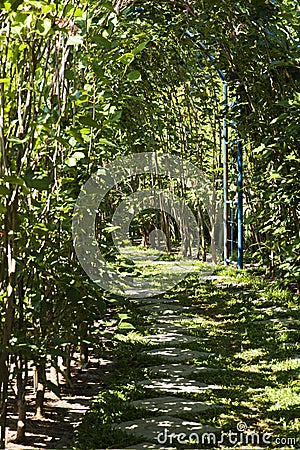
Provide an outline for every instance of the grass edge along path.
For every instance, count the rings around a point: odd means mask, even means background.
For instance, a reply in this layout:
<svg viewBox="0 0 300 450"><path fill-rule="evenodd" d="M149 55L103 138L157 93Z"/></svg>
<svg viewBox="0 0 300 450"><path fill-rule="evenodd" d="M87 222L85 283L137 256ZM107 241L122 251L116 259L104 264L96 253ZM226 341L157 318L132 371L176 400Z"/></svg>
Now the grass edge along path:
<svg viewBox="0 0 300 450"><path fill-rule="evenodd" d="M125 301L120 309L133 328L114 335L115 356L117 361L117 369L105 389L94 398L93 404L76 430L74 449L175 448L299 448L300 420L300 384L298 376L300 364L298 296L248 271L237 272L231 269L218 268L215 273L219 276L202 282L197 274L192 274L171 291L156 299ZM141 420L145 425L155 417L161 422L163 414L143 409L150 399L172 396L211 406L196 413L186 412L181 408L170 416L182 420L218 429L216 442L197 442L196 434L182 445L175 437L162 444L165 435L161 435L161 446L157 440L143 447L143 442L150 441L135 433L138 423L141 430ZM174 349L173 343L153 342L147 336L157 334L161 336L170 333L196 337L188 343L177 341L175 348L195 352L188 358L179 363L187 367L196 367L189 375L177 374L177 386L193 379L199 386L206 385L207 389L196 389L185 392L167 392L161 390L162 384L172 384L173 379L167 383L165 373L158 373L153 370L173 363L153 354L158 349ZM162 381L150 389L144 385L154 380ZM127 427L125 432L121 425L132 423L132 427ZM198 356L197 352L208 354Z"/></svg>

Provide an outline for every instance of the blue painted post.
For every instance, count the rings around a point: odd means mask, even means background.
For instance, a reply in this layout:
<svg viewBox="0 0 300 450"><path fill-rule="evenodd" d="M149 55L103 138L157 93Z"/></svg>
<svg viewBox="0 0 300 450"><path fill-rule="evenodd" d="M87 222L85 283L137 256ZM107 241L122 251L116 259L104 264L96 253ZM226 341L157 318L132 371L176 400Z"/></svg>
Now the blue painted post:
<svg viewBox="0 0 300 450"><path fill-rule="evenodd" d="M223 193L224 206L223 209L223 219L224 241L224 264L228 265L228 219L228 126L227 119L228 97L228 86L226 82L223 82L223 97L224 107L223 130Z"/></svg>
<svg viewBox="0 0 300 450"><path fill-rule="evenodd" d="M240 140L238 142L238 159L237 163L238 167L238 268L243 270L243 165L242 144Z"/></svg>

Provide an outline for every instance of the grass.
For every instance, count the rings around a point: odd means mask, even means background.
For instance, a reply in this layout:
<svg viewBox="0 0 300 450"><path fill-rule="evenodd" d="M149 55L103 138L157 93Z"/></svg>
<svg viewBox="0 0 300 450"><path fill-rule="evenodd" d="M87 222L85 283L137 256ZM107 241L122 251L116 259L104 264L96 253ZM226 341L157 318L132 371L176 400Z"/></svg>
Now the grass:
<svg viewBox="0 0 300 450"><path fill-rule="evenodd" d="M282 288L264 278L259 271L246 270L238 272L232 268L217 267L214 273L221 278L202 283L197 273L191 274L177 286L165 294L164 298L179 300L181 305L191 307L188 316L200 317L197 323L185 321L189 333L208 339L187 345L193 350L208 351L212 354L207 360L193 360L194 365L206 365L216 370L195 374L193 378L203 383L220 385L222 389L205 391L200 394L190 394L189 397L199 401L211 403L220 406L189 419L219 428L223 433L236 430L237 423L244 422L249 432L264 434L268 433L282 440L283 444L273 441L267 448L295 448L288 439L300 437L300 382L298 377L300 364L298 297L288 290ZM91 408L76 431L75 448L122 448L142 441L111 428L110 424L115 421L133 420L150 415L145 410L137 410L128 404L129 400L155 396L153 392L145 391L136 382L151 376L150 365L159 365L159 359L146 356L142 351L153 347L140 337L148 333L149 318L143 318L144 313L131 304L124 307L136 331L122 331L115 338L115 356L118 367L105 391L95 398ZM287 317L293 318L293 322L276 321ZM254 448L250 446L232 446L227 448ZM200 448L191 444L190 448ZM155 270L164 270L162 266Z"/></svg>

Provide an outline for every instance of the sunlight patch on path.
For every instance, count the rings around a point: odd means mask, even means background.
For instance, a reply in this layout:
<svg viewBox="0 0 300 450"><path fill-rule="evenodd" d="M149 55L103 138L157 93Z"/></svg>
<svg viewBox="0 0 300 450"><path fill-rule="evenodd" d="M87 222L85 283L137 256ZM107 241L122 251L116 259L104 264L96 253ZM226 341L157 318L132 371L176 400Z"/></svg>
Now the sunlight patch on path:
<svg viewBox="0 0 300 450"><path fill-rule="evenodd" d="M182 334L172 333L168 333L166 334L159 334L143 336L143 339L153 344L164 344L166 345L171 344L175 346L180 346L180 345L192 342L202 341L204 339L200 339L194 336L190 336Z"/></svg>
<svg viewBox="0 0 300 450"><path fill-rule="evenodd" d="M200 358L206 358L211 355L207 352L203 352L195 351L187 349L181 349L176 347L174 348L161 348L144 352L141 353L149 356L158 357L166 361L173 362L180 362L187 361Z"/></svg>
<svg viewBox="0 0 300 450"><path fill-rule="evenodd" d="M181 306L180 304L174 304L176 305L170 304L160 303L155 305L153 304L145 305L147 304L138 306L138 308L143 310L148 311L152 314L159 314L160 316L165 315L170 315L174 314L174 312L178 313L183 312L187 312L191 308Z"/></svg>
<svg viewBox="0 0 300 450"><path fill-rule="evenodd" d="M170 414L175 416L183 414L194 414L206 411L216 406L208 404L201 402L197 402L178 397L170 396L165 397L161 397L139 400L131 402L130 404L135 407L145 409L149 411L161 414Z"/></svg>
<svg viewBox="0 0 300 450"><path fill-rule="evenodd" d="M198 366L183 364L171 364L169 365L151 366L149 369L155 374L159 375L163 375L169 377L187 377L191 375L213 371L217 369L206 367Z"/></svg>
<svg viewBox="0 0 300 450"><path fill-rule="evenodd" d="M164 392L172 394L193 394L200 393L206 390L217 389L221 389L220 386L213 385L209 385L193 380L188 380L184 378L176 378L172 378L160 379L147 380L139 381L137 384L147 389L151 389L158 392Z"/></svg>
<svg viewBox="0 0 300 450"><path fill-rule="evenodd" d="M132 434L137 437L148 439L154 442L159 442L158 437L160 433L164 433L166 429L170 430L176 436L183 433L187 436L192 433L196 433L200 435L204 433L214 433L217 431L214 427L203 425L199 423L182 420L178 418L165 415L167 416L157 416L133 421L129 421L118 424L113 424L112 427Z"/></svg>

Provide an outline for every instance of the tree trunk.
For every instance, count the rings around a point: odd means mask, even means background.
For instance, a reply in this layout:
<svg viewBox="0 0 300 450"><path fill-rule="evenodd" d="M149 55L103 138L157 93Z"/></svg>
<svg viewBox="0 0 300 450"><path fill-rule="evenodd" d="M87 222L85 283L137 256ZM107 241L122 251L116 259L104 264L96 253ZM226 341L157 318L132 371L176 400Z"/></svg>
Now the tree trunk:
<svg viewBox="0 0 300 450"><path fill-rule="evenodd" d="M217 264L217 260L216 245L215 228L215 224L213 224L212 223L210 232L211 240L211 250L212 260L213 264Z"/></svg>
<svg viewBox="0 0 300 450"><path fill-rule="evenodd" d="M166 237L166 252L169 253L171 252L170 233L170 229L169 218L167 214L163 211L163 208L161 208L161 224L162 230L164 233Z"/></svg>
<svg viewBox="0 0 300 450"><path fill-rule="evenodd" d="M10 232L16 230L17 210L18 203L17 200L17 191L14 191L14 197L11 202L7 207L5 226L5 252L7 264L7 279L8 283L6 308L4 324L3 325L3 339L2 341L4 349L8 347L10 342L13 324L15 308L16 267L15 255L16 251L15 234ZM6 421L7 409L8 386L9 370L9 364L8 351L5 349L0 351L0 448L5 448Z"/></svg>
<svg viewBox="0 0 300 450"><path fill-rule="evenodd" d="M142 239L141 244L143 247L147 247L147 231L146 227L142 227L141 226L140 231L142 235Z"/></svg>
<svg viewBox="0 0 300 450"><path fill-rule="evenodd" d="M86 364L88 363L89 357L88 343L86 342L88 335L88 324L86 323L82 323L79 325L80 345L80 366L82 367Z"/></svg>
<svg viewBox="0 0 300 450"><path fill-rule="evenodd" d="M22 357L20 356L17 362L18 369L19 371L17 375L17 411L18 417L16 442L20 442L24 441L25 436L26 422L26 396L27 374L27 361L23 361Z"/></svg>
<svg viewBox="0 0 300 450"><path fill-rule="evenodd" d="M201 237L200 246L198 252L198 259L200 259L200 247L201 249L201 260L204 262L206 262L206 258L205 239L205 224L203 216L203 213L201 205L199 205L198 208L198 224L200 231L200 239Z"/></svg>
<svg viewBox="0 0 300 450"><path fill-rule="evenodd" d="M45 363L40 363L36 368L36 380L37 384L36 389L36 407L35 418L38 419L42 419L44 416L44 402L45 388L46 374L45 367Z"/></svg>
<svg viewBox="0 0 300 450"><path fill-rule="evenodd" d="M65 375L65 379L69 388L72 388L71 373L71 347L68 343L68 345L66 345L65 352L68 356L69 357L64 358L65 369L64 373Z"/></svg>
<svg viewBox="0 0 300 450"><path fill-rule="evenodd" d="M59 373L57 369L58 365L58 358L56 357L54 357L54 361L53 364L55 365L51 365L50 372L50 380L54 385L59 386Z"/></svg>
<svg viewBox="0 0 300 450"><path fill-rule="evenodd" d="M8 369L6 364L6 360L3 361L3 356L0 362L0 369L1 395L0 402L1 407L0 414L0 448L3 449L5 448L6 434L6 429L7 409L7 405L8 383Z"/></svg>
<svg viewBox="0 0 300 450"><path fill-rule="evenodd" d="M82 367L88 363L89 357L88 344L85 342L81 342L80 345L80 363L81 367Z"/></svg>

